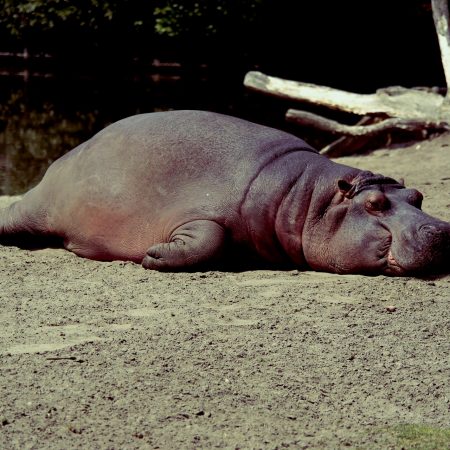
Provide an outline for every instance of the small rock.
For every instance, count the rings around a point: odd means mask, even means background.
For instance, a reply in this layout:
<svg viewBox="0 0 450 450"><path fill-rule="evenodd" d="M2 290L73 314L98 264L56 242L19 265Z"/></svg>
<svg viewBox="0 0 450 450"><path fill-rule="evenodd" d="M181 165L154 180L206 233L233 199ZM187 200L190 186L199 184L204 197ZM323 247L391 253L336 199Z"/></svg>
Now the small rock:
<svg viewBox="0 0 450 450"><path fill-rule="evenodd" d="M397 306L389 305L391 306L387 306L386 309L387 312L391 313L395 312L397 308L395 307Z"/></svg>

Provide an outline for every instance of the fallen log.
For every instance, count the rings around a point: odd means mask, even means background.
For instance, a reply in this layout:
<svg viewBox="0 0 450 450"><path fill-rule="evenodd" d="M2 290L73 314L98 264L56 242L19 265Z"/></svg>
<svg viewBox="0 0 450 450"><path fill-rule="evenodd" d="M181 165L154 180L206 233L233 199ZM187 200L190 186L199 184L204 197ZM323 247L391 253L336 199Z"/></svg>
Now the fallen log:
<svg viewBox="0 0 450 450"><path fill-rule="evenodd" d="M443 95L421 89L409 89L399 86L380 89L374 94L357 94L333 88L283 79L266 75L260 72L252 71L247 73L243 84L248 88L262 93L296 101L311 103L316 105L360 115L375 114L385 114L392 117L401 117L405 119L420 119L424 117L431 118L435 121L440 121L440 109L444 99Z"/></svg>

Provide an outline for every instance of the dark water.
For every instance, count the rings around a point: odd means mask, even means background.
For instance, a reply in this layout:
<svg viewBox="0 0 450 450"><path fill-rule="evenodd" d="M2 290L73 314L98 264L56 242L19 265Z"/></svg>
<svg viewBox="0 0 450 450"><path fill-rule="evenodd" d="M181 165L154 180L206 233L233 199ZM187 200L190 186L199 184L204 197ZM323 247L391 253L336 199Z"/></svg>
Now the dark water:
<svg viewBox="0 0 450 450"><path fill-rule="evenodd" d="M110 123L134 114L175 109L203 109L244 116L242 79L244 75L236 77L233 84L196 73L195 76L165 75L154 75L142 78L96 80L92 79L61 80L51 75L35 77L31 76L26 80L22 77L0 77L0 195L11 195L23 193L39 182L48 167L53 161L85 140Z"/></svg>

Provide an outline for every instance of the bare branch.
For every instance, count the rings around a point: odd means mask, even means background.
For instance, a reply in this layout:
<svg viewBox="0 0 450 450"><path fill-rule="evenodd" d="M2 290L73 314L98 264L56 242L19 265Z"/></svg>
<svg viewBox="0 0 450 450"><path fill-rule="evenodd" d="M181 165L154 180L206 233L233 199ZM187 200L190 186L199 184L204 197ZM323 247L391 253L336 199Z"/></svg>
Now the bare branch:
<svg viewBox="0 0 450 450"><path fill-rule="evenodd" d="M357 137L353 136L342 136L321 149L320 153L325 155L330 158L354 154L368 145L372 138L371 136L361 136ZM373 124L381 120L375 116L367 116L362 117L357 123L358 126Z"/></svg>
<svg viewBox="0 0 450 450"><path fill-rule="evenodd" d="M287 120L301 125L313 127L317 129L335 134L354 136L371 136L396 130L414 131L421 130L425 128L442 129L450 130L450 126L444 122L425 121L414 119L409 119L389 118L377 123L369 125L346 125L317 115L309 112L291 109L289 109L286 115Z"/></svg>
<svg viewBox="0 0 450 450"><path fill-rule="evenodd" d="M371 139L368 137L353 137L343 136L332 142L320 150L320 153L327 156L327 157L332 158L351 155L356 153L362 148L364 148Z"/></svg>

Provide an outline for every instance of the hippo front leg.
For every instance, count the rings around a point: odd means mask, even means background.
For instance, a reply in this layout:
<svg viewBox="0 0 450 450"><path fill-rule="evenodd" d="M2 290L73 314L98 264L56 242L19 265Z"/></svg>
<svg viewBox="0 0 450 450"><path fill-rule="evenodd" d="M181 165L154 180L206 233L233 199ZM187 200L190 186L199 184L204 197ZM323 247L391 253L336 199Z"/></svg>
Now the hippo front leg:
<svg viewBox="0 0 450 450"><path fill-rule="evenodd" d="M221 255L223 250L225 239L225 232L224 228L214 221L204 220L196 220L185 224L175 230L172 235L168 243L162 243L154 245L148 249L147 253L142 262L143 268L164 271L171 271L188 270L202 266L206 262L210 262L218 259Z"/></svg>

